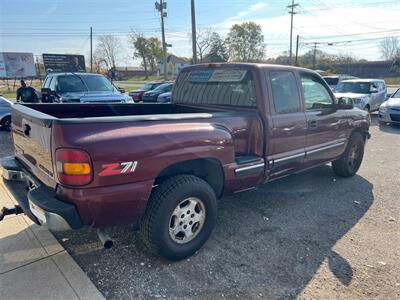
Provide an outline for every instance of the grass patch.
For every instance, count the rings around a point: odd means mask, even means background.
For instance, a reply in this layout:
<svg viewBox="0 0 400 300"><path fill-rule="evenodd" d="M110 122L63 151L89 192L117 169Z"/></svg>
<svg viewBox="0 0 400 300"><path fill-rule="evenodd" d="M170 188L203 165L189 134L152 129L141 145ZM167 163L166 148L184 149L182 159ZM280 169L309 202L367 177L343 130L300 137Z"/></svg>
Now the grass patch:
<svg viewBox="0 0 400 300"><path fill-rule="evenodd" d="M127 85L122 87L125 89L125 92L129 92L133 90L139 89L142 85Z"/></svg>
<svg viewBox="0 0 400 300"><path fill-rule="evenodd" d="M387 85L396 85L400 86L400 77L390 77L388 78L384 78L385 81Z"/></svg>
<svg viewBox="0 0 400 300"><path fill-rule="evenodd" d="M14 92L10 92L12 93L8 92L6 93L0 92L0 95L5 98L8 99L15 99L16 97L16 93Z"/></svg>
<svg viewBox="0 0 400 300"><path fill-rule="evenodd" d="M145 79L145 76L134 76L124 80L125 81L158 81L163 80L163 77L161 76L152 75Z"/></svg>

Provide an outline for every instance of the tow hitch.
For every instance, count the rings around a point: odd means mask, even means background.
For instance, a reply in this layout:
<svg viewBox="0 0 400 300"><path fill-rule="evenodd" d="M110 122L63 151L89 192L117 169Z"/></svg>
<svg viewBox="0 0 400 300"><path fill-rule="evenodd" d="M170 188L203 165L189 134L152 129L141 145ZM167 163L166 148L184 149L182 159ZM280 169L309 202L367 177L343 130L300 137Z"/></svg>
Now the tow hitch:
<svg viewBox="0 0 400 300"><path fill-rule="evenodd" d="M17 215L25 212L22 209L19 205L15 205L14 208L11 208L3 207L0 212L0 221L2 221L3 220L5 216L10 215Z"/></svg>

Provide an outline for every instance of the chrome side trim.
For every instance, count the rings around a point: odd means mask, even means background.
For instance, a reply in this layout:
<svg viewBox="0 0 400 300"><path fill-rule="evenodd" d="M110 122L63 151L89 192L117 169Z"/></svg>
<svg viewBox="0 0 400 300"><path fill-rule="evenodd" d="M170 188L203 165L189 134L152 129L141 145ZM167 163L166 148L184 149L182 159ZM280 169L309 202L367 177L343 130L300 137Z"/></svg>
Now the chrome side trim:
<svg viewBox="0 0 400 300"><path fill-rule="evenodd" d="M264 164L264 162L253 165L244 167L243 167L236 169L235 170L235 176L238 177L245 176L256 173L260 173L264 171L265 162Z"/></svg>
<svg viewBox="0 0 400 300"><path fill-rule="evenodd" d="M304 157L305 156L305 152L301 152L303 153L296 154L289 156L277 159L274 160L274 164L278 164L284 162L297 159L298 158Z"/></svg>
<svg viewBox="0 0 400 300"><path fill-rule="evenodd" d="M344 141L342 142L331 145L326 146L312 150L308 151L306 151L306 156L329 150L339 147L343 146L345 143Z"/></svg>

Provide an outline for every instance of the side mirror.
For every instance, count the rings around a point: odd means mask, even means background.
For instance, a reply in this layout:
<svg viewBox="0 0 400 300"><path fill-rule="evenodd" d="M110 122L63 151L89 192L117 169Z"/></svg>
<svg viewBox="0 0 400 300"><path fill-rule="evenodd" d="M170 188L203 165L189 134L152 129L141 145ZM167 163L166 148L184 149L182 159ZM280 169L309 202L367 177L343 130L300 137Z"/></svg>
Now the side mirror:
<svg viewBox="0 0 400 300"><path fill-rule="evenodd" d="M354 107L354 102L352 98L346 97L341 97L339 98L338 99L337 108L340 109L353 109Z"/></svg>
<svg viewBox="0 0 400 300"><path fill-rule="evenodd" d="M42 88L41 91L42 98L42 102L53 102L55 97L55 92L53 91L49 88Z"/></svg>
<svg viewBox="0 0 400 300"><path fill-rule="evenodd" d="M387 101L393 94L394 93L387 93L386 98Z"/></svg>
<svg viewBox="0 0 400 300"><path fill-rule="evenodd" d="M371 88L370 91L370 93L377 93L378 91L379 90L375 88Z"/></svg>
<svg viewBox="0 0 400 300"><path fill-rule="evenodd" d="M125 89L121 87L117 87L118 91L123 94L125 93Z"/></svg>

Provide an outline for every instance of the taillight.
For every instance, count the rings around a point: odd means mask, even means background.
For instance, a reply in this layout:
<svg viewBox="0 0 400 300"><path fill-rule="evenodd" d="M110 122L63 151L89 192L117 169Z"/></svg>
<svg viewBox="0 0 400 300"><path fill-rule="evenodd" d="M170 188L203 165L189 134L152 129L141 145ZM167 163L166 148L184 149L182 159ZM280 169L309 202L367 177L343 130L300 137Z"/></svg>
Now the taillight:
<svg viewBox="0 0 400 300"><path fill-rule="evenodd" d="M92 165L91 160L87 152L81 150L64 148L56 150L56 168L59 180L62 184L79 186L89 184L93 178L92 173Z"/></svg>

